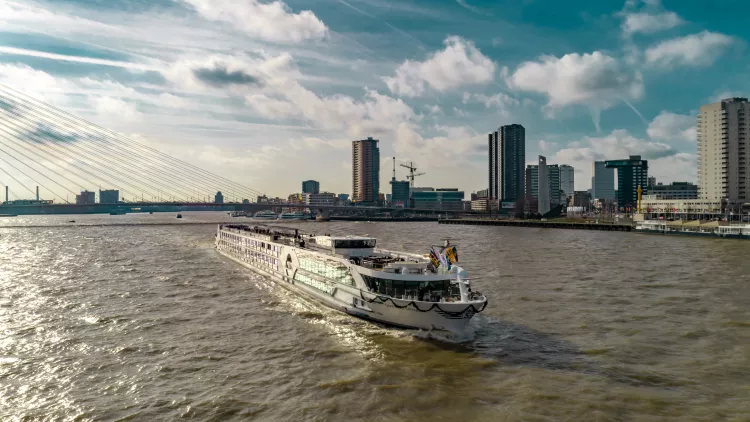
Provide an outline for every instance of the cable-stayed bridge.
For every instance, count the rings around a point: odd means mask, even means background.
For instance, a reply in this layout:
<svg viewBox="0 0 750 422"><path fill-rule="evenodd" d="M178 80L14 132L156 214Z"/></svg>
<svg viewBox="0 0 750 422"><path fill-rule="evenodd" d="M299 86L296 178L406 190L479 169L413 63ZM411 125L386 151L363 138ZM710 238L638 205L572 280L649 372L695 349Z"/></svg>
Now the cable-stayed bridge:
<svg viewBox="0 0 750 422"><path fill-rule="evenodd" d="M228 211L234 210L253 211L271 207L312 208L298 203L278 204L256 203L261 192L166 154L148 145L102 127L31 97L13 88L0 84L0 190L0 195L6 196L0 208L0 214L59 214L126 212L152 212L185 210ZM76 203L76 196L85 191L94 192L94 188L118 190L120 198L110 203ZM352 211L354 207L314 206L314 211L337 209ZM375 207L356 207L357 212L368 211L405 210ZM214 196L219 190L224 196L225 204L214 203ZM436 212L436 210L410 210L409 212ZM42 196L51 200L40 202L40 188Z"/></svg>

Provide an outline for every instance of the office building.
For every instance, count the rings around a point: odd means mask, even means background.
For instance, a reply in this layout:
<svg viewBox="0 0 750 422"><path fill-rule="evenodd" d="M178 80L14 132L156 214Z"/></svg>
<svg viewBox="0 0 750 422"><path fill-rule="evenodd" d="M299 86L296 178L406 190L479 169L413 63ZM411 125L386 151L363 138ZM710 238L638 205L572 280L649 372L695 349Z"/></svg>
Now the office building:
<svg viewBox="0 0 750 422"><path fill-rule="evenodd" d="M309 193L316 194L320 193L320 185L318 181L312 180L307 180L302 182L302 193Z"/></svg>
<svg viewBox="0 0 750 422"><path fill-rule="evenodd" d="M489 189L490 199L498 199L509 202L525 197L524 169L525 163L525 128L518 124L502 126L496 131L489 134Z"/></svg>
<svg viewBox="0 0 750 422"><path fill-rule="evenodd" d="M119 202L119 190L99 190L99 203L106 204L114 204Z"/></svg>
<svg viewBox="0 0 750 422"><path fill-rule="evenodd" d="M592 199L597 199L603 201L611 201L615 200L615 182L614 169L606 167L605 161L594 161L592 165L592 191L591 195Z"/></svg>
<svg viewBox="0 0 750 422"><path fill-rule="evenodd" d="M669 200L675 200L698 199L698 185L688 182L674 182L668 185L664 185L660 183L654 186L650 186L648 189L648 194L653 195L658 199Z"/></svg>
<svg viewBox="0 0 750 422"><path fill-rule="evenodd" d="M640 155L636 155L624 160L609 160L605 161L606 168L617 169L617 187L616 198L618 208L623 209L636 207L638 196L637 191L640 186L643 194L647 194L648 172L648 164L647 160L642 160Z"/></svg>
<svg viewBox="0 0 750 422"><path fill-rule="evenodd" d="M538 165L527 165L525 175L525 195L527 199L538 199L539 192L538 189Z"/></svg>
<svg viewBox="0 0 750 422"><path fill-rule="evenodd" d="M305 193L301 194L302 200L306 205L315 206L332 206L336 204L337 196L333 193L325 192L320 193Z"/></svg>
<svg viewBox="0 0 750 422"><path fill-rule="evenodd" d="M549 193L550 207L552 208L562 203L562 196L560 186L560 167L556 163L551 165L547 165L548 180L549 186Z"/></svg>
<svg viewBox="0 0 750 422"><path fill-rule="evenodd" d="M222 192L221 193L220 191L215 194L215 199L214 203L220 204L224 203L224 198Z"/></svg>
<svg viewBox="0 0 750 422"><path fill-rule="evenodd" d="M353 141L352 156L353 183L352 196L352 200L358 203L370 204L374 205L378 203L379 197L380 164L379 141L369 137L365 140Z"/></svg>
<svg viewBox="0 0 750 422"><path fill-rule="evenodd" d="M409 181L399 181L394 179L393 178L390 183L392 192L391 195L391 202L393 207L400 208L410 208L410 186Z"/></svg>
<svg viewBox="0 0 750 422"><path fill-rule="evenodd" d="M591 204L591 200L590 195L588 191L575 191L571 197L571 206L576 207L590 208Z"/></svg>
<svg viewBox="0 0 750 422"><path fill-rule="evenodd" d="M412 197L413 208L422 209L428 209L452 211L463 211L464 192L457 189L446 188L434 190L430 188L422 188L423 190L413 190Z"/></svg>
<svg viewBox="0 0 750 422"><path fill-rule="evenodd" d="M719 200L724 199L731 201L739 200L746 201L750 198L750 162L747 149L750 130L750 103L747 98L728 98L712 104L702 105L697 120L698 192L701 199Z"/></svg>
<svg viewBox="0 0 750 422"><path fill-rule="evenodd" d="M546 162L546 157L542 156L538 156L538 163L538 213L543 215L550 211L551 202L550 199L551 195L550 190L550 179L548 169Z"/></svg>
<svg viewBox="0 0 750 422"><path fill-rule="evenodd" d="M574 169L571 165L561 164L559 167L559 188L562 193L561 194L560 203L566 202L570 198L572 197L575 191L574 174Z"/></svg>
<svg viewBox="0 0 750 422"><path fill-rule="evenodd" d="M87 191L81 191L80 195L76 195L76 204L79 205L89 204L93 204L96 202L95 197L95 192Z"/></svg>
<svg viewBox="0 0 750 422"><path fill-rule="evenodd" d="M649 176L648 178L647 187L650 188L657 185L656 178L653 176Z"/></svg>
<svg viewBox="0 0 750 422"><path fill-rule="evenodd" d="M338 194L337 199L339 205L347 205L349 202L349 194Z"/></svg>

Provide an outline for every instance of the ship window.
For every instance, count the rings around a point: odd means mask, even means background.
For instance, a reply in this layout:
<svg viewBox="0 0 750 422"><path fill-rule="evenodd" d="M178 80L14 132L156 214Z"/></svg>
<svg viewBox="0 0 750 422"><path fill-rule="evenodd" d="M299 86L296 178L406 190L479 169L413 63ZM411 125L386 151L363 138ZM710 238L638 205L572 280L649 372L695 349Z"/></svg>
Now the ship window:
<svg viewBox="0 0 750 422"><path fill-rule="evenodd" d="M374 239L363 240L343 239L339 239L334 241L334 247L337 248L351 249L366 248L374 248L376 244L376 240Z"/></svg>
<svg viewBox="0 0 750 422"><path fill-rule="evenodd" d="M382 294L396 297L400 297L404 295L417 295L424 296L425 294L432 295L438 295L442 297L449 295L449 280L429 281L409 281L385 279L362 275L366 285L372 291Z"/></svg>

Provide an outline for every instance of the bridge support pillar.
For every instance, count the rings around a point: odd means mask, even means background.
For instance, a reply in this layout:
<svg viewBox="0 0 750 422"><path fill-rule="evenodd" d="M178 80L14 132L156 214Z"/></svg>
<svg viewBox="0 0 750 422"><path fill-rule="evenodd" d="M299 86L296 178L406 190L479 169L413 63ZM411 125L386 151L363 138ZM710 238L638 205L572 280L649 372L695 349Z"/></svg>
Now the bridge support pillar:
<svg viewBox="0 0 750 422"><path fill-rule="evenodd" d="M331 214L330 210L317 208L315 211L317 221L330 221L330 214Z"/></svg>

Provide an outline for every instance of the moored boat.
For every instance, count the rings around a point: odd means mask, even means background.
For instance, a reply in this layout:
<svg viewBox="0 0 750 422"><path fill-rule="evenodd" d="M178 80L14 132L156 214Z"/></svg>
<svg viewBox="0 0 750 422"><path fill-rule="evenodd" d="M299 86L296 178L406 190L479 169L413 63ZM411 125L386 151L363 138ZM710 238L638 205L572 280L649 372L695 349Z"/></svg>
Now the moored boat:
<svg viewBox="0 0 750 422"><path fill-rule="evenodd" d="M268 210L263 210L265 211L260 211L255 213L252 218L254 219L261 220L274 220L278 218L278 215L272 211Z"/></svg>
<svg viewBox="0 0 750 422"><path fill-rule="evenodd" d="M302 220L310 218L303 212L299 211L296 212L282 212L278 217L279 220Z"/></svg>
<svg viewBox="0 0 750 422"><path fill-rule="evenodd" d="M715 220L711 221L703 222L697 220L689 221L681 221L647 220L636 222L635 230L637 233L658 234L707 237L746 239L750 239L750 224L745 223L739 224L729 224Z"/></svg>
<svg viewBox="0 0 750 422"><path fill-rule="evenodd" d="M233 225L219 225L216 238L216 248L220 253L245 266L270 277L285 288L337 310L368 320L398 327L445 331L453 334L464 335L472 317L486 308L487 298L479 292L472 291L468 273L459 265L456 247L447 244L437 250L433 247L428 257L376 248L376 239L369 237L300 234L297 230L284 227Z"/></svg>

